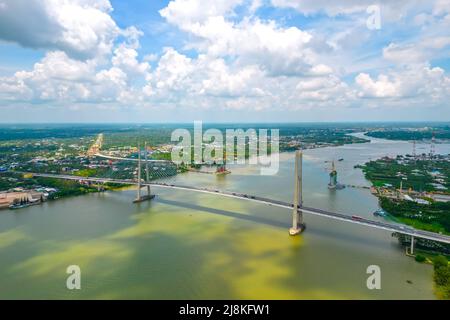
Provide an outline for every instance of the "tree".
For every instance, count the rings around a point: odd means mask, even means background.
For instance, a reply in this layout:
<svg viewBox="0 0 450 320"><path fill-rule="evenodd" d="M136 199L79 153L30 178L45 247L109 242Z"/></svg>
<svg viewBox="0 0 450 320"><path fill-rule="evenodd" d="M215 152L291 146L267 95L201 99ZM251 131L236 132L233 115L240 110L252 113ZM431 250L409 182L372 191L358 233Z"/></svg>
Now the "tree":
<svg viewBox="0 0 450 320"><path fill-rule="evenodd" d="M441 266L436 269L435 268L434 279L437 285L442 286L446 286L450 284L450 268L447 266Z"/></svg>
<svg viewBox="0 0 450 320"><path fill-rule="evenodd" d="M447 258L441 255L439 255L433 259L434 270L436 270L441 267L447 267L448 265L448 263Z"/></svg>
<svg viewBox="0 0 450 320"><path fill-rule="evenodd" d="M418 262L424 262L426 259L426 257L422 255L418 254L415 256L415 260Z"/></svg>
<svg viewBox="0 0 450 320"><path fill-rule="evenodd" d="M444 298L449 299L450 299L450 283L448 283L444 290Z"/></svg>

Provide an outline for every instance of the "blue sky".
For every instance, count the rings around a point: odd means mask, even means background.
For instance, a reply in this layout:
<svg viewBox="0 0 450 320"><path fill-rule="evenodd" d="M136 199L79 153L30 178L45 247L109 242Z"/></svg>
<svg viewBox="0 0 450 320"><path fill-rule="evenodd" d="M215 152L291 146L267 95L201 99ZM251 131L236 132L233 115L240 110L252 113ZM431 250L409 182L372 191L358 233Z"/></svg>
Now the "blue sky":
<svg viewBox="0 0 450 320"><path fill-rule="evenodd" d="M0 122L182 122L198 120L220 122L301 121L371 121L450 120L450 0L419 1L415 0L393 0L378 4L368 0L327 1L323 0L180 0L166 1L144 0L0 0Z"/></svg>

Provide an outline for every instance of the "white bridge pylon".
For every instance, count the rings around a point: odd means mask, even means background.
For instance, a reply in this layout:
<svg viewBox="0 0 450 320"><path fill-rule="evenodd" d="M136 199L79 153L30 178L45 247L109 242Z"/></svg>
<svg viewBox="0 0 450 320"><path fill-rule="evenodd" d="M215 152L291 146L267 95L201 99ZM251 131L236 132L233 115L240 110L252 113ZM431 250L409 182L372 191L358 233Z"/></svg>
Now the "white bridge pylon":
<svg viewBox="0 0 450 320"><path fill-rule="evenodd" d="M303 205L302 188L302 163L303 155L301 151L297 150L295 157L295 180L294 191L293 214L293 221L292 226L289 230L289 235L294 236L299 234L305 229L305 225L303 222L303 212L300 210Z"/></svg>
<svg viewBox="0 0 450 320"><path fill-rule="evenodd" d="M141 192L142 186L142 173L141 164L142 166L141 159L141 148L139 143L138 146L138 157L137 178L138 183L137 188L137 196L135 200L132 202L137 203L152 199L156 196L151 194L151 190L149 182L150 182L149 175L149 171L147 151L147 144L145 141L145 159L144 157L145 163L146 178L145 181L147 190L147 194L143 196L142 196Z"/></svg>

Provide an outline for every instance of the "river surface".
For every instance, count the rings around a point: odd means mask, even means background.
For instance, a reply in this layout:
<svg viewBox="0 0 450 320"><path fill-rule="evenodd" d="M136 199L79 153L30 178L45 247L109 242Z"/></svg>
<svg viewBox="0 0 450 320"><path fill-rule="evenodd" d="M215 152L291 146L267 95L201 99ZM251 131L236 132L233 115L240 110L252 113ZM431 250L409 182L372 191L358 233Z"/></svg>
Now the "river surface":
<svg viewBox="0 0 450 320"><path fill-rule="evenodd" d="M305 214L307 229L301 236L291 237L287 234L291 223L291 211L245 201L189 192L153 188L157 196L151 203L131 204L136 192L132 189L63 199L24 209L0 211L0 299L30 298L71 299L106 299L125 298L148 299L422 299L434 299L431 266L417 263L407 256L389 232L345 223ZM372 139L370 143L349 145L304 151L304 205L376 219L372 214L378 207L377 199L366 189L350 188L334 191L327 189L329 160L343 158L341 162L336 162L339 182L346 184L369 185L358 168L353 170L353 166L381 156L412 153L412 143ZM231 175L221 176L188 172L169 180L173 183L219 188L291 201L293 196L293 153L283 153L279 173L273 176L261 176L257 168L245 166L233 167ZM81 290L66 290L66 267L77 264L81 269ZM366 285L367 275L366 270L369 265L378 265L381 269L381 290L369 290ZM435 151L446 154L450 152L450 144L438 144ZM417 153L428 152L429 145L417 143Z"/></svg>

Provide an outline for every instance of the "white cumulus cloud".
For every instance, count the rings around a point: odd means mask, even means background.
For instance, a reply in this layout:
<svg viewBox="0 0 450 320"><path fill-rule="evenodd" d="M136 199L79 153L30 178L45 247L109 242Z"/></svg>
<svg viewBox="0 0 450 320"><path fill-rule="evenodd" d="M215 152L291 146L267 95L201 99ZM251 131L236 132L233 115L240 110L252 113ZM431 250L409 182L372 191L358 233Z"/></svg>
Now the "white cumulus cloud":
<svg viewBox="0 0 450 320"><path fill-rule="evenodd" d="M0 13L0 39L17 43L25 47L64 51L70 56L81 59L93 58L98 55L102 55L110 52L114 41L120 31L110 14L112 7L108 0L27 0L1 0Z"/></svg>

